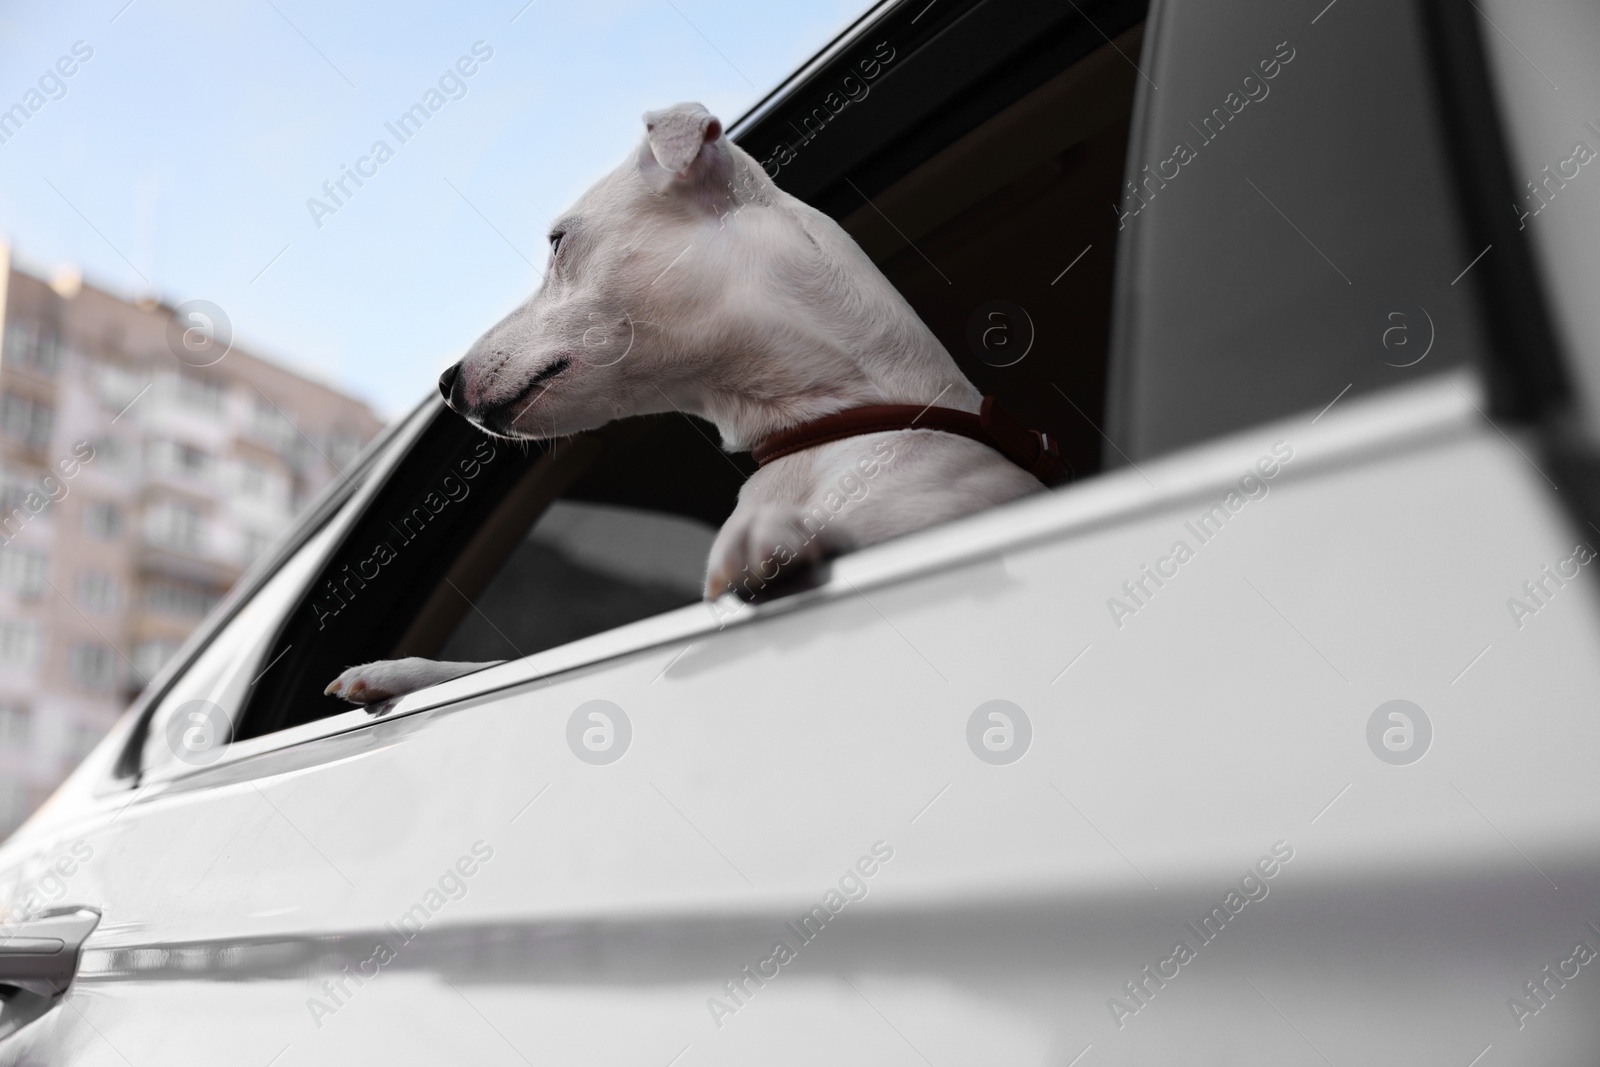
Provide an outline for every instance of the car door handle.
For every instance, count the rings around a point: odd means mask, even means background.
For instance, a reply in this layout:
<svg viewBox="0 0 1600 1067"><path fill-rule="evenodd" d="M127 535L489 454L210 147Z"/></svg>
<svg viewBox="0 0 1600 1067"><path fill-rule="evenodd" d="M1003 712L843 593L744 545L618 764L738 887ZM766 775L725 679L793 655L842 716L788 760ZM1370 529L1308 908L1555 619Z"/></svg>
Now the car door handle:
<svg viewBox="0 0 1600 1067"><path fill-rule="evenodd" d="M100 921L100 911L85 907L66 907L55 909L28 920L10 924L0 923L0 988L11 987L48 997L54 997L66 992L77 972L82 945Z"/></svg>

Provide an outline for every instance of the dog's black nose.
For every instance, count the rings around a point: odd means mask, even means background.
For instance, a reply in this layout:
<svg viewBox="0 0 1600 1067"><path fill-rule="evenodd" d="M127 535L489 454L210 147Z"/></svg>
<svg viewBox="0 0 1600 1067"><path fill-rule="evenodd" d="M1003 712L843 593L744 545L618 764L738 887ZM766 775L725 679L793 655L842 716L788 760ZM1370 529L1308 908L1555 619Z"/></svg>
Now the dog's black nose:
<svg viewBox="0 0 1600 1067"><path fill-rule="evenodd" d="M448 406L455 408L456 404L452 401L460 376L461 366L459 362L450 366L443 371L439 379L439 389Z"/></svg>

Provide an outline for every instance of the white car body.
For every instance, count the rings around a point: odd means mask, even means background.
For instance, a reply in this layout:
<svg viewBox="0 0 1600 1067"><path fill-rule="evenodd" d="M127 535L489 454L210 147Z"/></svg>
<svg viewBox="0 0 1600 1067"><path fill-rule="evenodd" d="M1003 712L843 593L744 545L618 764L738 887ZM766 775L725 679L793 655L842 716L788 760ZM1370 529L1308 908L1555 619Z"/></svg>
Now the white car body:
<svg viewBox="0 0 1600 1067"><path fill-rule="evenodd" d="M227 744L202 766L167 757L143 721L180 697L235 707L269 667L277 625L440 409L430 400L375 449L360 484L201 636L50 802L0 850L0 893L102 912L64 996L0 1007L0 1064L822 1064L1564 1064L1600 1054L1600 950L1600 601L1572 466L1550 462L1562 441L1578 454L1597 436L1600 179L1558 227L1536 227L1530 243L1574 388L1567 423L1498 415L1496 378L1470 365L1339 396L1179 447L1148 447L1149 423L1112 423L1107 433L1133 457L1089 479L840 558L820 586L753 606L691 604L408 695L377 717L356 708ZM1172 53L1220 15L1154 4L1138 61L1163 89L1139 88L1130 160L1182 85L1163 76ZM1548 156L1537 77L1483 24L1517 174ZM1549 4L1542 31L1523 18L1518 43L1568 73L1567 93L1600 87L1581 43L1600 31L1594 11ZM1298 65L1320 62L1309 41L1335 29L1346 3L1296 10ZM1131 218L1118 283L1158 291ZM1316 211L1277 195L1273 207L1318 234ZM1161 329L1162 309L1145 304L1124 337ZM1280 294L1260 291L1240 305L1269 316ZM1283 248L1328 271L1286 226ZM1484 5L1502 27L1517 14L1504 2ZM1283 225L1243 188L1263 227ZM1328 272L1328 302L1353 291Z"/></svg>

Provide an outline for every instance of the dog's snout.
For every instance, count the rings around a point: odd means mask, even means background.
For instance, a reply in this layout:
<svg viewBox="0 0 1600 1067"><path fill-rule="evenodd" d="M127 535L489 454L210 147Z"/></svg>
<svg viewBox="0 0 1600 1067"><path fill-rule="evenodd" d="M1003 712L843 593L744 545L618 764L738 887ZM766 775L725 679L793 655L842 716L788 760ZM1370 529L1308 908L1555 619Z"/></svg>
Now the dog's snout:
<svg viewBox="0 0 1600 1067"><path fill-rule="evenodd" d="M455 410L460 411L464 405L464 393L463 382L461 373L462 367L460 362L451 365L442 372L439 379L439 390L447 405Z"/></svg>

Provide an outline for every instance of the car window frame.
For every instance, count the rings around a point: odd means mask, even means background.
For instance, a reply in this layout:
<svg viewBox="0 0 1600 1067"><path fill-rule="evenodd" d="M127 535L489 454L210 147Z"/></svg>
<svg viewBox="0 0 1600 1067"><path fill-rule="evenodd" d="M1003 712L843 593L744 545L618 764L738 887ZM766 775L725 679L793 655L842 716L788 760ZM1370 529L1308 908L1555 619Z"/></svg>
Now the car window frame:
<svg viewBox="0 0 1600 1067"><path fill-rule="evenodd" d="M274 572L332 520L344 527L330 542L328 557L338 551L345 533L361 519L369 504L408 456L411 445L443 404L432 394L364 451L368 463L383 457L359 490L344 482L330 489L276 552L251 570L197 634L192 636L129 710L139 717L114 765L113 786L138 785L142 770L139 761L150 719L168 692ZM734 603L689 605L505 663L544 665L540 677L596 664L659 644L701 636L729 625L816 602L822 589L757 606ZM762 125L847 58L852 48L893 27L917 51L971 17L993 22L991 0L969 0L943 12L936 23L918 28L907 3L874 3L816 55L762 98L729 128L736 141L761 133ZM375 719L365 707L344 712L230 744L205 771L265 752L357 729ZM501 688L499 669L491 668L444 684L462 699ZM1136 6L1142 19L1145 0L1098 0L1093 9L1117 10L1125 22ZM1002 18L1002 27L989 27L984 38L1000 41L1020 31ZM421 710L410 697L402 699L389 715ZM181 778L200 771L162 768L161 779ZM476 683L466 681L487 674L495 676Z"/></svg>
<svg viewBox="0 0 1600 1067"><path fill-rule="evenodd" d="M217 758L201 767L174 762L146 768L140 762L151 720L166 697L243 608L296 553L305 549L333 523L337 524L308 572L307 582L290 601L297 608L308 595L327 562L339 553L351 531L362 522L392 479L399 475L432 421L443 414L445 406L441 397L432 394L376 441L351 469L366 476L359 486L347 478L338 492L327 493L293 529L282 547L235 588L213 618L185 646L158 678L138 700L136 724L124 740L110 780L99 792L158 784L167 787L214 771L223 771L253 757L356 730L392 715L388 706L361 707L241 740L228 741ZM706 601L671 610L507 662L520 665L532 660L560 664L544 671L548 675L595 664L686 634L704 632ZM588 460L578 450L553 450L541 462L587 464ZM261 641L252 670L272 648L273 641ZM269 625L275 633L288 613L279 613Z"/></svg>
<svg viewBox="0 0 1600 1067"><path fill-rule="evenodd" d="M1078 527L1127 518L1125 494L1115 489L1085 506L1055 499L1080 495L1045 493L1052 505L1030 498L851 554L824 568L816 587L760 604L745 604L728 593L717 601L684 606L473 673L369 709L360 707L229 744L216 761L203 768L162 768L162 782L209 775L265 753L304 744L439 707L470 702L504 690L586 668L657 647L678 647L733 626L740 626L937 571ZM330 521L342 525L325 555L331 556L408 456L412 445L444 405L438 396L429 396L369 447L366 461L374 466L359 489L342 482L302 520L280 550L250 573L214 616L139 700L140 725L129 736L117 766L122 771L130 753L136 762L150 716L173 685L273 573ZM887 16L905 5L876 5L824 49L824 56L806 65L735 124L734 135L742 135L817 77L817 68L880 30ZM1212 439L1175 454L1175 460L1218 445ZM1217 480L1206 473L1190 491L1209 492ZM1062 516L1014 524L1020 506L1030 516ZM1139 123L1143 97L1134 97L1132 122ZM1163 506L1173 497L1162 491L1148 506ZM1151 3L1146 22L1158 20L1161 4ZM963 7L964 14L986 6L979 0Z"/></svg>

